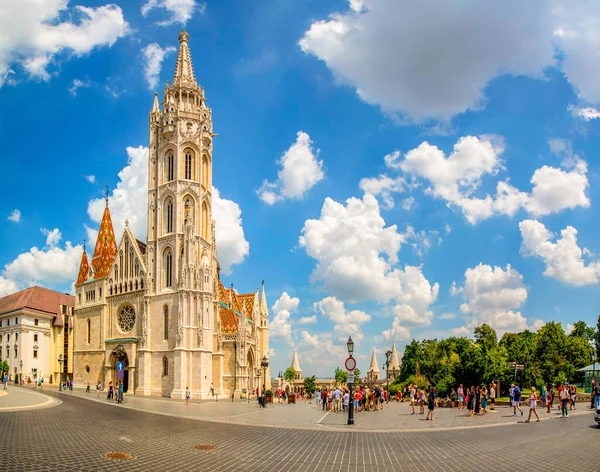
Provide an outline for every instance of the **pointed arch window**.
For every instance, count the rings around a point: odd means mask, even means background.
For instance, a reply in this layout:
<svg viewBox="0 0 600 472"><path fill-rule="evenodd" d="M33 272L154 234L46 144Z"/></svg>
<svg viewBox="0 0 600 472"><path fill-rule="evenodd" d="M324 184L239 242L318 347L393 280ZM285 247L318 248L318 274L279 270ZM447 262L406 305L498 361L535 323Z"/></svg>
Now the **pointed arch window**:
<svg viewBox="0 0 600 472"><path fill-rule="evenodd" d="M163 316L164 330L164 340L168 340L169 334L169 310L167 305L165 305L164 308Z"/></svg>
<svg viewBox="0 0 600 472"><path fill-rule="evenodd" d="M170 249L168 249L165 253L165 286L168 287L172 287L172 271L173 267L172 266L173 260L172 253Z"/></svg>
<svg viewBox="0 0 600 472"><path fill-rule="evenodd" d="M87 344L90 344L91 338L91 321L88 317L87 322Z"/></svg>
<svg viewBox="0 0 600 472"><path fill-rule="evenodd" d="M172 200L169 199L166 204L166 232L169 233L173 232L173 204Z"/></svg>
<svg viewBox="0 0 600 472"><path fill-rule="evenodd" d="M209 183L209 169L208 156L205 154L203 154L202 161L202 182L205 188L208 189Z"/></svg>
<svg viewBox="0 0 600 472"><path fill-rule="evenodd" d="M163 376L168 376L168 359L165 355L163 358L162 364L163 362Z"/></svg>
<svg viewBox="0 0 600 472"><path fill-rule="evenodd" d="M185 179L192 180L193 175L192 170L192 165L193 161L192 154L190 150L185 151Z"/></svg>
<svg viewBox="0 0 600 472"><path fill-rule="evenodd" d="M172 181L174 178L174 157L172 153L169 153L166 158L166 181Z"/></svg>
<svg viewBox="0 0 600 472"><path fill-rule="evenodd" d="M206 201L205 200L202 204L202 235L204 239L208 241L209 239L209 218L208 207L206 203Z"/></svg>

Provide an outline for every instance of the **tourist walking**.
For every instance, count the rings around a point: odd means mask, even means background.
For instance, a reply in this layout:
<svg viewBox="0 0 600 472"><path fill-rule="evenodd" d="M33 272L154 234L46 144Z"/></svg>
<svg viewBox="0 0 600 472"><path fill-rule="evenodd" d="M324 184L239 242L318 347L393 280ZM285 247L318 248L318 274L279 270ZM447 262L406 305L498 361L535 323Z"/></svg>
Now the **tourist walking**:
<svg viewBox="0 0 600 472"><path fill-rule="evenodd" d="M481 391L479 386L475 387L475 396L474 413L479 415L480 411L481 399Z"/></svg>
<svg viewBox="0 0 600 472"><path fill-rule="evenodd" d="M99 397L100 389L100 381L97 381L96 386L97 397Z"/></svg>
<svg viewBox="0 0 600 472"><path fill-rule="evenodd" d="M113 385L112 381L110 381L107 395L107 400L112 400L113 398Z"/></svg>
<svg viewBox="0 0 600 472"><path fill-rule="evenodd" d="M410 403L412 411L412 413L410 414L414 415L415 413L415 403L416 389L411 383L409 389L410 399Z"/></svg>
<svg viewBox="0 0 600 472"><path fill-rule="evenodd" d="M547 414L551 412L551 408L553 404L555 394L554 385L553 383L548 390L546 401L547 410Z"/></svg>
<svg viewBox="0 0 600 472"><path fill-rule="evenodd" d="M435 387L431 387L430 386L427 401L428 399L428 411L427 415L426 420L434 420L434 413L436 397L436 391Z"/></svg>
<svg viewBox="0 0 600 472"><path fill-rule="evenodd" d="M8 374L5 373L3 379L4 386L4 390L7 390L8 380Z"/></svg>
<svg viewBox="0 0 600 472"><path fill-rule="evenodd" d="M562 418L568 418L569 416L568 404L569 400L568 385L569 384L565 383L560 390L559 396L561 409L562 413Z"/></svg>
<svg viewBox="0 0 600 472"><path fill-rule="evenodd" d="M464 403L465 395L462 384L460 384L457 391L458 399L458 408L460 409L464 409Z"/></svg>
<svg viewBox="0 0 600 472"><path fill-rule="evenodd" d="M599 405L600 407L600 382L596 382L595 390L595 394L593 395L594 401L594 406L596 409Z"/></svg>
<svg viewBox="0 0 600 472"><path fill-rule="evenodd" d="M592 379L591 384L591 400L590 407L591 409L595 408L596 404L595 392L596 390L596 380L594 379Z"/></svg>
<svg viewBox="0 0 600 472"><path fill-rule="evenodd" d="M490 410L495 410L495 406L496 394L497 386L495 382L491 382L493 383L490 386L489 396L490 398Z"/></svg>
<svg viewBox="0 0 600 472"><path fill-rule="evenodd" d="M475 387L471 386L467 393L467 406L469 414L469 416L473 416L474 415L475 395Z"/></svg>
<svg viewBox="0 0 600 472"><path fill-rule="evenodd" d="M188 405L190 402L190 398L191 396L190 391L188 386L186 386L185 397L185 405Z"/></svg>
<svg viewBox="0 0 600 472"><path fill-rule="evenodd" d="M547 389L545 384L542 385L541 394L541 403L544 408L546 406L547 398Z"/></svg>
<svg viewBox="0 0 600 472"><path fill-rule="evenodd" d="M354 394L354 407L356 412L361 411L362 409L362 397L363 399L362 391L359 387Z"/></svg>
<svg viewBox="0 0 600 472"><path fill-rule="evenodd" d="M347 412L349 407L350 395L348 389L346 389L344 390L343 401L343 411L346 412Z"/></svg>
<svg viewBox="0 0 600 472"><path fill-rule="evenodd" d="M481 405L482 415L486 415L487 413L487 393L488 395L487 389L484 385L481 390Z"/></svg>
<svg viewBox="0 0 600 472"><path fill-rule="evenodd" d="M418 397L420 412L419 414L424 414L424 408L426 397L425 393L423 389L420 389Z"/></svg>
<svg viewBox="0 0 600 472"><path fill-rule="evenodd" d="M517 408L520 412L522 417L523 415L523 411L520 406L520 402L521 390L518 384L515 384L513 390L513 416L516 416L516 412Z"/></svg>
<svg viewBox="0 0 600 472"><path fill-rule="evenodd" d="M325 387L322 393L322 409L324 412L327 408L328 396L328 391Z"/></svg>
<svg viewBox="0 0 600 472"><path fill-rule="evenodd" d="M86 382L86 389L85 393L90 393L90 382L88 382L90 381Z"/></svg>
<svg viewBox="0 0 600 472"><path fill-rule="evenodd" d="M529 408L528 419L524 422L528 422L530 421L532 412L534 413L537 419L536 422L540 422L540 418L538 414L536 409L537 403L537 396L535 387L531 387L531 394L529 398Z"/></svg>
<svg viewBox="0 0 600 472"><path fill-rule="evenodd" d="M577 389L576 385L572 385L569 387L570 403L570 409L572 410L576 410L576 393Z"/></svg>

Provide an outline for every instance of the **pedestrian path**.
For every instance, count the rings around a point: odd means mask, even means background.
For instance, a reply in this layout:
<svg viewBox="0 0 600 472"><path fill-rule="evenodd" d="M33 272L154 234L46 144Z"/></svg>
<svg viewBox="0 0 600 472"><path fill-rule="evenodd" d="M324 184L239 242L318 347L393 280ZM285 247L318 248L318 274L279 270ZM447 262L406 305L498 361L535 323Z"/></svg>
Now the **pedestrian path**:
<svg viewBox="0 0 600 472"><path fill-rule="evenodd" d="M262 426L278 428L337 431L376 432L419 432L464 429L510 425L522 423L524 427L535 426L523 423L527 417L528 407L523 407L524 415L512 416L512 408L500 407L484 416L469 417L466 410L440 408L435 411L435 421L425 421L425 415L412 415L409 403L393 403L386 405L383 411L360 412L355 414L355 424L351 426L347 425L347 413L339 412L324 412L313 403L284 404L274 403L260 409L256 400L250 402L225 400L196 402L188 405L182 400L173 400L165 398L126 396L123 405L106 399L106 392L97 397L95 392L87 394L82 390L60 392L62 394L111 405L117 408L124 408L164 415L220 423ZM560 411L555 408L549 415L544 408L539 410L542 421L560 419ZM593 423L592 412L581 403L579 411L571 411L571 415L589 415Z"/></svg>
<svg viewBox="0 0 600 472"><path fill-rule="evenodd" d="M6 412L31 410L54 407L59 405L63 402L61 400L30 389L17 386L9 386L6 390L2 390L0 396L0 412Z"/></svg>

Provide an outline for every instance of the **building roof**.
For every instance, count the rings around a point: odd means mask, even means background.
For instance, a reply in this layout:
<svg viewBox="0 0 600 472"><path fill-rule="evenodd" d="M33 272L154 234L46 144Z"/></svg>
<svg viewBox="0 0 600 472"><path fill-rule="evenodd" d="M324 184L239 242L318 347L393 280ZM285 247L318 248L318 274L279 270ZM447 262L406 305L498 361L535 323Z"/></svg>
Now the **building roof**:
<svg viewBox="0 0 600 472"><path fill-rule="evenodd" d="M239 324L238 320L238 316L232 309L220 307L219 312L221 323L221 332L224 334L233 334L237 333Z"/></svg>
<svg viewBox="0 0 600 472"><path fill-rule="evenodd" d="M0 315L2 315L24 309L46 314L60 317L60 305L75 307L75 297L38 286L34 286L19 292L0 298Z"/></svg>
<svg viewBox="0 0 600 472"><path fill-rule="evenodd" d="M393 342L389 365L387 370L395 371L399 371L400 369L400 363L398 358L398 354L396 348L395 342Z"/></svg>
<svg viewBox="0 0 600 472"><path fill-rule="evenodd" d="M143 242L137 239L136 240L137 243L141 254L145 254L146 252L146 243Z"/></svg>
<svg viewBox="0 0 600 472"><path fill-rule="evenodd" d="M112 222L108 205L108 196L107 201L97 238L96 244L92 260L92 264L95 271L94 278L97 279L105 277L109 275L117 253L117 247Z"/></svg>
<svg viewBox="0 0 600 472"><path fill-rule="evenodd" d="M85 249L84 249L81 260L80 265L80 267L77 279L75 285L79 285L85 282L88 278L89 266L88 258Z"/></svg>
<svg viewBox="0 0 600 472"><path fill-rule="evenodd" d="M297 351L295 348L294 350L291 368L292 366L296 372L302 372L299 362Z"/></svg>
<svg viewBox="0 0 600 472"><path fill-rule="evenodd" d="M375 349L374 348L372 354L371 363L369 369L367 372L371 372L380 373L377 362L376 357Z"/></svg>
<svg viewBox="0 0 600 472"><path fill-rule="evenodd" d="M189 35L184 29L179 36L180 45L179 47L174 76L173 83L174 86L186 86L193 87L197 85L194 75L190 51L188 43Z"/></svg>

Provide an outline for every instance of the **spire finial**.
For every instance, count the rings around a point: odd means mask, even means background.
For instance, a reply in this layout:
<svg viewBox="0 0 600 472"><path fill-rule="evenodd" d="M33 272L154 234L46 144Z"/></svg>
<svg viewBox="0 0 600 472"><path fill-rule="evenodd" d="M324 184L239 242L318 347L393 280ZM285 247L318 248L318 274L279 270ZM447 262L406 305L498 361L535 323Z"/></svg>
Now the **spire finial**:
<svg viewBox="0 0 600 472"><path fill-rule="evenodd" d="M86 240L84 237L83 244L83 251L85 254L86 250Z"/></svg>
<svg viewBox="0 0 600 472"><path fill-rule="evenodd" d="M109 188L107 184L106 186L105 195L106 207L108 207L109 195Z"/></svg>
<svg viewBox="0 0 600 472"><path fill-rule="evenodd" d="M187 42L189 38L189 34L184 30L182 30L178 38L180 43L185 41L186 42Z"/></svg>

